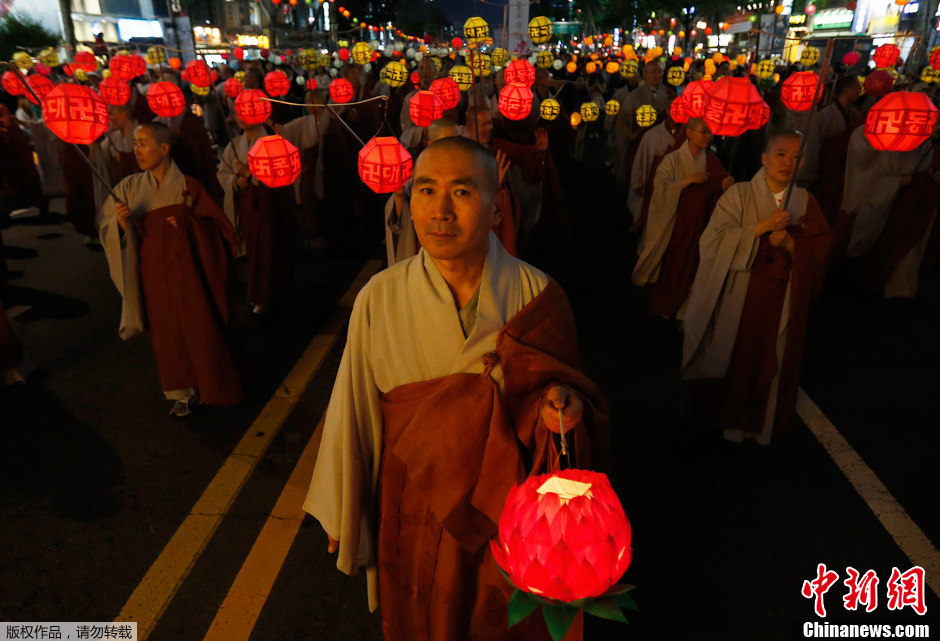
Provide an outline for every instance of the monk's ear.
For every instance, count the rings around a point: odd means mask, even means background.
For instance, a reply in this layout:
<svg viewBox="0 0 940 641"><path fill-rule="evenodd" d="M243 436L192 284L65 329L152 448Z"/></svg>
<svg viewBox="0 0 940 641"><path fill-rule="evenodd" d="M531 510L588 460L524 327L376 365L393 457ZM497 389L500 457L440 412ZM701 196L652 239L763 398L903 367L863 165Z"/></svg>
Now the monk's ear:
<svg viewBox="0 0 940 641"><path fill-rule="evenodd" d="M503 215L503 212L500 206L500 199L495 197L492 205L493 221L494 225L501 223Z"/></svg>

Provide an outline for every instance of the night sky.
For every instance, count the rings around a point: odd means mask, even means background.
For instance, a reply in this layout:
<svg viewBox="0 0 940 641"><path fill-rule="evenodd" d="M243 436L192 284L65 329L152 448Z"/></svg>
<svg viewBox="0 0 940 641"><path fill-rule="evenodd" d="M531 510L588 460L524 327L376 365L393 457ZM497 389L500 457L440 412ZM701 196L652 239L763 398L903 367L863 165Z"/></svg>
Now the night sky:
<svg viewBox="0 0 940 641"><path fill-rule="evenodd" d="M488 4L475 0L432 0L430 3L447 16L457 28L462 28L464 21L473 16L480 16L490 24L491 32L501 27L503 22L503 7L509 0L501 0L501 5Z"/></svg>

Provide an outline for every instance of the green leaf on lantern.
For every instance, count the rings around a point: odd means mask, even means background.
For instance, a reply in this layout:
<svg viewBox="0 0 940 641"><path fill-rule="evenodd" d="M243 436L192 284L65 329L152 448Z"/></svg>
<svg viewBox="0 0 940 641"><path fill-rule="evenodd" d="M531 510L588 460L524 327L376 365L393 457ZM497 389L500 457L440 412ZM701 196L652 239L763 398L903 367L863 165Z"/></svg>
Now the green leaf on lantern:
<svg viewBox="0 0 940 641"><path fill-rule="evenodd" d="M509 626L510 628L524 620L535 610L540 606L540 603L528 593L516 588L509 602L508 610L509 616Z"/></svg>
<svg viewBox="0 0 940 641"><path fill-rule="evenodd" d="M577 614L578 610L567 606L546 606L543 606L543 615L550 635L554 641L561 641L569 629Z"/></svg>
<svg viewBox="0 0 940 641"><path fill-rule="evenodd" d="M636 586L628 584L616 583L602 595L601 594L601 598L604 598L618 595L629 591L635 588Z"/></svg>
<svg viewBox="0 0 940 641"><path fill-rule="evenodd" d="M626 623L627 620L617 602L613 599L596 599L589 603L584 608L585 612L601 618L618 621Z"/></svg>
<svg viewBox="0 0 940 641"><path fill-rule="evenodd" d="M640 611L639 610L632 597L628 592L624 592L615 596L615 601L620 607L636 611Z"/></svg>

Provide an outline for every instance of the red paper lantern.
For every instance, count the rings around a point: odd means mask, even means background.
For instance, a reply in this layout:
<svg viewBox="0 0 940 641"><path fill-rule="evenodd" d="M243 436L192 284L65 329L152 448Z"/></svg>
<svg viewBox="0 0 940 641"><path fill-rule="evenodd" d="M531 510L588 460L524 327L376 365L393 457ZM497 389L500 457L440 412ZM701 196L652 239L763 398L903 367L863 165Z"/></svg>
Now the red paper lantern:
<svg viewBox="0 0 940 641"><path fill-rule="evenodd" d="M305 85L307 90L312 91L316 90L318 86L317 80L312 76L307 79Z"/></svg>
<svg viewBox="0 0 940 641"><path fill-rule="evenodd" d="M850 51L845 54L842 59L842 63L849 67L853 67L859 62L861 57L859 52L855 51Z"/></svg>
<svg viewBox="0 0 940 641"><path fill-rule="evenodd" d="M884 44L878 47L872 56L872 59L878 68L887 68L893 66L897 61L900 55L900 49L896 45L888 43L890 44Z"/></svg>
<svg viewBox="0 0 940 641"><path fill-rule="evenodd" d="M929 63L931 68L935 70L940 70L940 47L936 47L931 53L929 59Z"/></svg>
<svg viewBox="0 0 940 641"><path fill-rule="evenodd" d="M283 96L287 94L290 88L290 81L284 72L277 70L266 74L264 80L265 88L270 96L275 97Z"/></svg>
<svg viewBox="0 0 940 641"><path fill-rule="evenodd" d="M129 81L146 73L146 62L144 58L135 54L130 55L115 55L110 59L109 68L112 74L118 77Z"/></svg>
<svg viewBox="0 0 940 641"><path fill-rule="evenodd" d="M752 128L763 119L765 103L756 88L748 79L724 76L707 93L703 103L702 116L711 131L714 135L737 136Z"/></svg>
<svg viewBox="0 0 940 641"><path fill-rule="evenodd" d="M268 59L270 54L270 50L267 48L262 48L259 50L259 54L263 59Z"/></svg>
<svg viewBox="0 0 940 641"><path fill-rule="evenodd" d="M167 61L170 67L174 70L179 70L182 64L181 60L177 57L170 57Z"/></svg>
<svg viewBox="0 0 940 641"><path fill-rule="evenodd" d="M339 49L338 54L339 59L344 62L349 60L351 55L349 49L344 47Z"/></svg>
<svg viewBox="0 0 940 641"><path fill-rule="evenodd" d="M230 98L237 98L243 89L242 83L237 79L233 77L226 80L223 84L223 88L226 94Z"/></svg>
<svg viewBox="0 0 940 641"><path fill-rule="evenodd" d="M293 184L299 175L301 168L301 161L298 149L291 143L279 135L272 135L259 138L248 152L248 164L251 175L269 187L274 188L283 187Z"/></svg>
<svg viewBox="0 0 940 641"><path fill-rule="evenodd" d="M8 93L14 96L21 96L25 94L26 90L17 76L16 72L12 71L7 71L2 74L2 85L4 90Z"/></svg>
<svg viewBox="0 0 940 641"><path fill-rule="evenodd" d="M39 97L41 101L55 88L55 84L49 79L40 75L32 75L27 78L28 84ZM41 105L36 100L32 93L24 90L25 94L29 101L36 105Z"/></svg>
<svg viewBox="0 0 940 641"><path fill-rule="evenodd" d="M500 91L498 103L498 109L503 116L511 120L520 120L525 118L531 113L533 97L532 91L527 87L523 85L513 84L508 84Z"/></svg>
<svg viewBox="0 0 940 641"><path fill-rule="evenodd" d="M271 103L266 99L265 93L258 89L244 89L234 101L234 106L237 114L240 119L247 124L252 125L260 124L266 121L271 115L272 110Z"/></svg>
<svg viewBox="0 0 940 641"><path fill-rule="evenodd" d="M171 82L166 81L162 81L150 85L147 94L148 105L153 112L159 116L168 118L177 116L181 114L186 106L186 102L183 94L179 87Z"/></svg>
<svg viewBox="0 0 940 641"><path fill-rule="evenodd" d="M499 520L497 540L491 541L491 550L497 563L518 589L544 598L568 602L602 595L620 579L632 561L631 528L618 497L604 474L578 469L570 469L548 474L533 476L510 491Z"/></svg>
<svg viewBox="0 0 940 641"><path fill-rule="evenodd" d="M91 144L108 130L110 123L106 103L96 92L87 86L75 84L60 84L47 94L42 101L43 122L52 132L66 143Z"/></svg>
<svg viewBox="0 0 940 641"><path fill-rule="evenodd" d="M454 37L451 42L451 46L456 49L462 48L463 44L463 43L462 39L458 37Z"/></svg>
<svg viewBox="0 0 940 641"><path fill-rule="evenodd" d="M781 100L788 109L799 112L809 110L812 106L818 85L818 77L814 72L808 71L793 73L784 82L781 88Z"/></svg>
<svg viewBox="0 0 940 641"><path fill-rule="evenodd" d="M341 104L349 103L354 96L354 88L351 82L343 78L335 78L330 84L328 89L331 99L335 102Z"/></svg>
<svg viewBox="0 0 940 641"><path fill-rule="evenodd" d="M893 92L884 97L869 110L865 123L864 134L874 149L880 150L904 152L914 150L930 137L938 116L938 110L927 95L919 92Z"/></svg>
<svg viewBox="0 0 940 641"><path fill-rule="evenodd" d="M518 59L510 62L506 68L504 74L504 79L507 84L516 84L531 88L535 80L535 67L525 59Z"/></svg>
<svg viewBox="0 0 940 641"><path fill-rule="evenodd" d="M450 77L437 78L431 83L430 90L438 96L442 102L445 110L453 109L457 106L460 100L460 90L458 84Z"/></svg>
<svg viewBox="0 0 940 641"><path fill-rule="evenodd" d="M683 94L674 99L670 105L670 115L673 121L680 124L687 123L690 117L691 117L687 93L683 93Z"/></svg>
<svg viewBox="0 0 940 641"><path fill-rule="evenodd" d="M428 127L433 121L443 117L444 106L442 101L434 92L427 90L421 90L411 97L409 105L409 115L417 127Z"/></svg>
<svg viewBox="0 0 940 641"><path fill-rule="evenodd" d="M98 88L102 98L109 105L121 106L127 104L131 95L131 89L127 81L116 76L112 75L101 81Z"/></svg>
<svg viewBox="0 0 940 641"><path fill-rule="evenodd" d="M390 193L399 189L411 177L413 169L413 160L411 155L403 145L394 137L374 137L360 150L358 158L358 170L360 177L366 185L376 193Z"/></svg>
<svg viewBox="0 0 940 641"><path fill-rule="evenodd" d="M75 54L74 59L74 65L79 68L87 72L92 72L98 69L98 61L92 53L85 51L80 51Z"/></svg>
<svg viewBox="0 0 940 641"><path fill-rule="evenodd" d="M244 58L245 52L243 48L238 46L233 49L233 54L237 61L242 61Z"/></svg>
<svg viewBox="0 0 940 641"><path fill-rule="evenodd" d="M202 88L209 87L212 83L212 79L210 70L207 64L201 58L188 62L185 68L186 80L197 86Z"/></svg>
<svg viewBox="0 0 940 641"><path fill-rule="evenodd" d="M689 83L682 95L688 98L686 106L688 110L690 117L702 118L703 114L703 110L705 97L714 84L713 80L703 80L705 79Z"/></svg>
<svg viewBox="0 0 940 641"><path fill-rule="evenodd" d="M894 78L889 72L883 69L877 69L867 76L864 82L864 86L865 92L875 98L880 98L889 92L894 84Z"/></svg>

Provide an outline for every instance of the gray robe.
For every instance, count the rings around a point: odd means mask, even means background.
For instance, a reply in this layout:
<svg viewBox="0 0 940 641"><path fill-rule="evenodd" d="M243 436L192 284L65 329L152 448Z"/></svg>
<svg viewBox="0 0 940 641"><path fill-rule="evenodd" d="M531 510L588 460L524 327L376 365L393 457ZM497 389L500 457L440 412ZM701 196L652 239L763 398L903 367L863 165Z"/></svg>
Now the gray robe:
<svg viewBox="0 0 940 641"><path fill-rule="evenodd" d="M675 142L675 138L665 125L665 120L655 125L640 141L631 171L630 186L627 203L635 224L640 220L646 185L652 165L656 156L663 155Z"/></svg>
<svg viewBox="0 0 940 641"><path fill-rule="evenodd" d="M720 198L700 242L700 262L692 288L685 321L683 352L683 377L688 380L725 377L737 336L739 322L746 297L751 269L760 241L754 232L754 226L777 209L776 201L765 180L763 167L750 182L735 184ZM789 225L797 224L805 212L809 196L806 190L794 187L787 210L790 215ZM780 321L782 334L789 312L789 286Z"/></svg>

